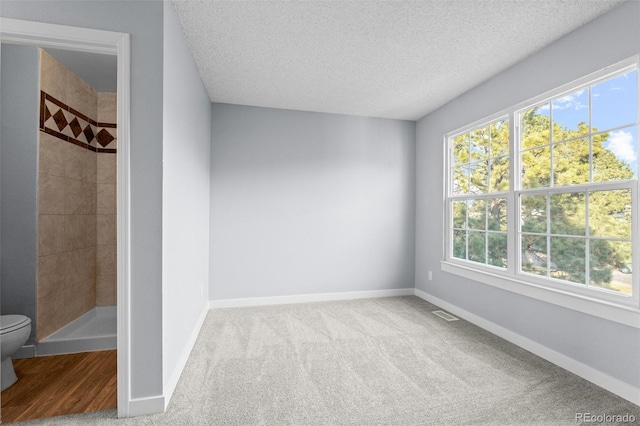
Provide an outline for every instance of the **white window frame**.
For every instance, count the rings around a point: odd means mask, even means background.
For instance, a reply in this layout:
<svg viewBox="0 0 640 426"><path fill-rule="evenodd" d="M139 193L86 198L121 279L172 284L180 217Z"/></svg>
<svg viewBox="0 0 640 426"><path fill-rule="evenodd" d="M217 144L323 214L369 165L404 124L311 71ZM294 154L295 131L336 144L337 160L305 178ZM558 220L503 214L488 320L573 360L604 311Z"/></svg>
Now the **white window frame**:
<svg viewBox="0 0 640 426"><path fill-rule="evenodd" d="M635 68L640 81L640 57L637 55L533 98L452 131L444 135L444 212L444 250L441 270L479 282L546 302L634 327L640 329L640 268L639 185L638 180L611 182L522 190L520 186L520 157L518 149L520 133L519 128L520 113L534 106L573 92L582 87ZM632 263L634 272L632 278L632 295L617 294L613 292L519 271L521 260L519 223L520 218L520 194L536 192L541 194L602 189L623 189L632 190ZM478 128L504 117L508 117L510 126L509 193L489 193L488 196L507 197L507 214L508 250L507 269L452 257L452 242L451 201L457 199L452 194L452 155L454 137ZM636 124L640 127L640 117L636 117ZM638 109L640 116L640 93Z"/></svg>

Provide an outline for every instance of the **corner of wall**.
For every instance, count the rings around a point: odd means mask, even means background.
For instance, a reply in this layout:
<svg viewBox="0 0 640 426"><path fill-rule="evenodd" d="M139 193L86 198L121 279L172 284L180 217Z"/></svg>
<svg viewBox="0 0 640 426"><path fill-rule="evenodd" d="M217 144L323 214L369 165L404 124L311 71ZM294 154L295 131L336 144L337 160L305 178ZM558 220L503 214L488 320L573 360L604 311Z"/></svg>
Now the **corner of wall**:
<svg viewBox="0 0 640 426"><path fill-rule="evenodd" d="M197 323L188 339L187 344L184 346L179 359L164 385L163 395L164 401L164 410L166 410L174 392L183 371L188 361L190 355L194 347L207 315L209 311L209 304L205 304L197 321Z"/></svg>

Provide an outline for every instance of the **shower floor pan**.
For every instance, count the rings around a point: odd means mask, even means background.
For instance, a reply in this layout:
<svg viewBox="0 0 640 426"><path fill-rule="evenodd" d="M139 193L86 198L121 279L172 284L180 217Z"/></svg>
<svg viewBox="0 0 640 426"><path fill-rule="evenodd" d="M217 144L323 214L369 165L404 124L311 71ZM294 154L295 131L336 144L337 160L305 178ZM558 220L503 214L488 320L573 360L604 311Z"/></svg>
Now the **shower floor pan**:
<svg viewBox="0 0 640 426"><path fill-rule="evenodd" d="M97 307L78 318L48 337L44 339L37 344L36 351L37 356L65 354L73 353L117 349L117 308L114 306Z"/></svg>

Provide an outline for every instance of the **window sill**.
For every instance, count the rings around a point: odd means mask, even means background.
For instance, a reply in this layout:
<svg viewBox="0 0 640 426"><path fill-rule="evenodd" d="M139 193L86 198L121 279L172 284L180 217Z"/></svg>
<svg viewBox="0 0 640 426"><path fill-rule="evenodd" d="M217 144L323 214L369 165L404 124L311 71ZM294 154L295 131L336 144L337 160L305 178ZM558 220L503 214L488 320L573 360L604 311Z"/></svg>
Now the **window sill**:
<svg viewBox="0 0 640 426"><path fill-rule="evenodd" d="M450 273L505 290L566 308L612 321L636 328L640 328L640 308L634 306L607 301L550 287L539 285L521 280L513 276L504 275L497 272L481 270L451 261L441 261L441 270Z"/></svg>

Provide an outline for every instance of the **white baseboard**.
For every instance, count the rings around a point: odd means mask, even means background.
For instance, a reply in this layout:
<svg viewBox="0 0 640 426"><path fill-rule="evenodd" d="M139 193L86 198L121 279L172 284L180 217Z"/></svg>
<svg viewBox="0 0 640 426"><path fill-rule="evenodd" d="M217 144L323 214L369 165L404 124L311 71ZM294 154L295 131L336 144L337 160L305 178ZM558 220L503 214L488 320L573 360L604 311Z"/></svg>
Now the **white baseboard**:
<svg viewBox="0 0 640 426"><path fill-rule="evenodd" d="M163 411L167 409L168 405L177 385L183 370L187 363L192 350L194 346L203 324L209 310L207 305L205 305L189 338L181 354L177 364L163 389L164 402Z"/></svg>
<svg viewBox="0 0 640 426"><path fill-rule="evenodd" d="M36 355L36 345L32 344L25 344L15 353L10 357L14 360L19 359L34 358Z"/></svg>
<svg viewBox="0 0 640 426"><path fill-rule="evenodd" d="M211 309L218 308L246 307L284 304L305 303L311 302L332 301L388 297L407 296L415 294L414 288L405 288L401 289L376 290L368 291L346 292L296 295L269 297L234 299L212 300L209 305Z"/></svg>
<svg viewBox="0 0 640 426"><path fill-rule="evenodd" d="M485 319L416 288L415 295L426 301L438 306L524 349L585 379L635 404L640 406L640 389L558 352Z"/></svg>
<svg viewBox="0 0 640 426"><path fill-rule="evenodd" d="M162 394L157 396L138 398L132 398L128 404L128 413L127 417L133 417L145 415L163 413L165 410L165 398Z"/></svg>

